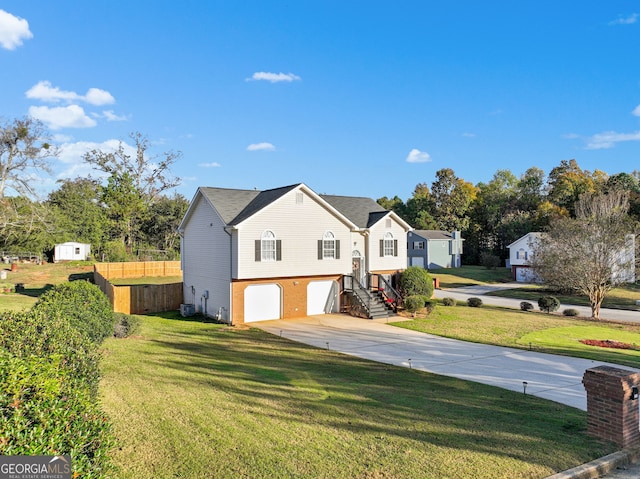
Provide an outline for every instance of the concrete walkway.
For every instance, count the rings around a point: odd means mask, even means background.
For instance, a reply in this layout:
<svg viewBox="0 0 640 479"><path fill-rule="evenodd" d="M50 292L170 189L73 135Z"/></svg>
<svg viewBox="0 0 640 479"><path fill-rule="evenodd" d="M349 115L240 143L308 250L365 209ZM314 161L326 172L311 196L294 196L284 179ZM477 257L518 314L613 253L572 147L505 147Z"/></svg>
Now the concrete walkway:
<svg viewBox="0 0 640 479"><path fill-rule="evenodd" d="M388 325L385 320L369 320L343 315L319 315L299 319L256 322L251 325L276 335L320 348L326 348L361 358L425 371L491 385L523 393L526 385L526 393L581 409L586 411L586 394L581 381L585 370L605 363L584 359L559 356L523 350L465 342L413 331ZM388 321L405 319L398 316Z"/></svg>

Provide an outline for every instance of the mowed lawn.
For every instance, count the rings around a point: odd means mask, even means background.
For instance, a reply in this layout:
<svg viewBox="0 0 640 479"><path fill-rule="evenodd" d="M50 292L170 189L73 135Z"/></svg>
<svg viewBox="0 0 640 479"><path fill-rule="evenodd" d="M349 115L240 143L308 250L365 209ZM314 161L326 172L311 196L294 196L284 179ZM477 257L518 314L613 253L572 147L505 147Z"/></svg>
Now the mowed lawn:
<svg viewBox="0 0 640 479"><path fill-rule="evenodd" d="M105 342L101 388L104 407L112 421L119 446L112 452L121 478L209 478L213 477L282 478L541 478L612 452L616 447L598 443L585 435L587 413L534 397L478 384L353 358L332 351L315 349L254 329L232 329L221 325L183 320L177 315L143 317L140 335L126 339L109 339Z"/></svg>
<svg viewBox="0 0 640 479"><path fill-rule="evenodd" d="M395 326L459 340L539 351L615 363L640 369L640 325L596 321L588 319L569 318L558 314L548 314L537 311L525 312L517 310L485 305L479 308L472 308L461 302L458 306L446 307L439 302L433 312L428 315L419 313L414 320L391 323ZM639 349L617 349L586 345L580 342L588 339L620 341L636 347Z"/></svg>

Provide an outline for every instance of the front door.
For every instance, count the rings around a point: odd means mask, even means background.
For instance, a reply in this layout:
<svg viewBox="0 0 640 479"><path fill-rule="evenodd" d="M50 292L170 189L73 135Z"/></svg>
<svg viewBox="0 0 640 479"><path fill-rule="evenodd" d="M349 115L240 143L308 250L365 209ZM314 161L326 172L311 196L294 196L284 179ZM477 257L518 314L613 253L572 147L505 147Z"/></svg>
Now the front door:
<svg viewBox="0 0 640 479"><path fill-rule="evenodd" d="M352 254L352 275L360 284L364 284L364 259L361 254L358 250L354 250Z"/></svg>

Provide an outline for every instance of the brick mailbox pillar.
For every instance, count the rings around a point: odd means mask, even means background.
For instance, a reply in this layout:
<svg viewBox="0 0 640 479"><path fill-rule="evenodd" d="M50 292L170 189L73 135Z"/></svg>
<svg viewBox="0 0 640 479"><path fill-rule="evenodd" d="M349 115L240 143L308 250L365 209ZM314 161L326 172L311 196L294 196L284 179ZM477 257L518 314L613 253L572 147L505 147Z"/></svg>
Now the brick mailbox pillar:
<svg viewBox="0 0 640 479"><path fill-rule="evenodd" d="M640 445L639 409L638 388L640 388L640 374L635 372L619 368L607 366L599 366L585 371L583 378L583 384L587 393L587 410L588 434L615 443L622 448Z"/></svg>

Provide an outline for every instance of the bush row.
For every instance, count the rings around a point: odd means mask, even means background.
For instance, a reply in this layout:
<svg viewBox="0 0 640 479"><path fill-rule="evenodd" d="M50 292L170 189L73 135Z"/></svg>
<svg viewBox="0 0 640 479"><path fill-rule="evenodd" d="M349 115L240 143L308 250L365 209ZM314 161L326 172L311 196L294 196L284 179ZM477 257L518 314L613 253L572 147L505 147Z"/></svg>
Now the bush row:
<svg viewBox="0 0 640 479"><path fill-rule="evenodd" d="M71 454L73 471L85 478L105 477L111 468L107 454L113 444L109 421L99 407L98 396L99 368L99 346L106 336L114 333L114 318L108 299L96 286L84 281L76 281L59 285L43 295L30 311L22 312L8 312L0 315L0 437L0 455L52 455Z"/></svg>

